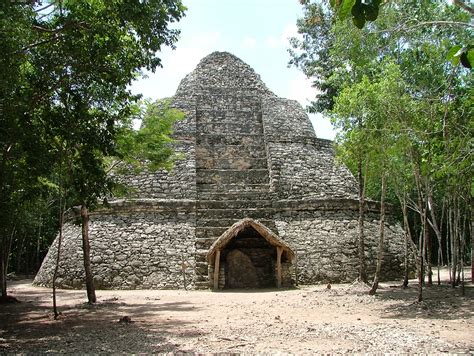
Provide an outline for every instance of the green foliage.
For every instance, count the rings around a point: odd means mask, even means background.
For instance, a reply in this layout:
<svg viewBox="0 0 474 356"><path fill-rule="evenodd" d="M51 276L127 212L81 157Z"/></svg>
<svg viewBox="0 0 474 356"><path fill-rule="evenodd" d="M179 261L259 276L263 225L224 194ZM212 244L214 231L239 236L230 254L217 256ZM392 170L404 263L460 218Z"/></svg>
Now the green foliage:
<svg viewBox="0 0 474 356"><path fill-rule="evenodd" d="M334 72L334 68L339 67L336 63L337 59L330 55L330 51L333 43L334 33L332 30L332 25L334 21L334 14L320 3L314 3L306 2L303 7L304 13L304 17L297 20L298 32L304 35L304 39L290 38L291 49L289 50L291 57L290 64L295 66L302 70L305 75L313 80L313 86L319 90L316 99L309 108L309 112L322 112L333 105L333 99L337 92L338 88L337 84L327 80Z"/></svg>
<svg viewBox="0 0 474 356"><path fill-rule="evenodd" d="M380 7L383 4L381 0L331 0L329 2L331 7L338 16L339 19L343 21L351 15L353 24L359 29L363 29L367 21L376 21L379 15ZM474 51L472 43L466 46L456 45L448 52L447 58L455 65L460 64L465 67L471 69L474 62ZM461 26L465 25L471 28L470 19L464 19L460 22L445 23L444 19L436 20L433 19L423 26L430 25L434 26L447 24L452 25ZM460 8L469 12L472 19L472 14L474 14L474 9L470 3L467 4L461 1L453 1ZM406 5L413 6L409 2L397 1L392 1L392 7L394 3L398 11L403 12ZM429 2L420 0L419 5L426 8L427 5L437 5L438 1ZM423 22L418 13L413 16L419 22ZM306 5L310 3L306 1L302 3ZM446 4L440 4L441 7ZM388 1L383 2L388 4Z"/></svg>
<svg viewBox="0 0 474 356"><path fill-rule="evenodd" d="M340 0L338 1L330 1L331 7L337 12L338 16L341 20L345 20L350 14L354 24L357 28L362 29L367 21L375 21L378 17L381 0Z"/></svg>
<svg viewBox="0 0 474 356"><path fill-rule="evenodd" d="M473 183L472 175L473 97L471 72L459 64L471 54L472 46L452 46L457 43L473 43L472 31L465 26L427 26L428 23L468 23L470 15L459 8L438 0L417 2L391 1L379 7L377 20L355 28L348 18L340 19L325 7L306 1L303 5L306 15L296 23L303 40L292 39L292 63L314 80L314 86L320 91L310 110L329 114L337 131L337 152L340 158L355 174L362 163L368 196L377 199L380 192L380 175L389 173L389 203L397 206L397 197L409 196L411 207L417 205L419 193L424 200L428 191L432 191L439 211L442 200L454 201L460 197L466 202L470 202ZM420 171L421 183L415 184L414 171ZM345 2L335 1L332 5L340 10ZM447 55L451 62L446 62Z"/></svg>
<svg viewBox="0 0 474 356"><path fill-rule="evenodd" d="M180 0L154 0L146 1L124 0L74 0L52 1L24 2L5 1L0 4L0 118L0 239L4 259L8 258L8 246L25 209L29 209L25 201L38 198L58 185L58 176L66 185L70 204L85 203L92 205L112 187L106 157L122 155L117 146L117 140L133 116L138 98L130 93L129 85L139 74L142 69L154 70L161 63L157 53L163 46L173 46L180 32L169 27L170 23L180 20L185 9ZM162 142L169 131L168 123L150 123L155 132L162 130L160 141L141 148L154 151L149 155L153 162L166 159L170 149Z"/></svg>
<svg viewBox="0 0 474 356"><path fill-rule="evenodd" d="M137 107L137 114L141 122L141 126L139 130L135 130L129 126L123 127L117 141L118 159L123 159L128 165L132 165L138 168L142 167L142 162L148 162L147 168L151 170L155 170L163 168L167 169L171 169L173 164L173 151L171 143L173 142L171 137L173 130L173 126L175 122L184 118L184 114L178 110L171 108L169 100L160 100L154 103L146 102L142 105Z"/></svg>
<svg viewBox="0 0 474 356"><path fill-rule="evenodd" d="M456 45L451 48L448 52L446 57L453 65L457 65L460 63L465 67L471 69L474 62L474 46L471 45L467 46Z"/></svg>
<svg viewBox="0 0 474 356"><path fill-rule="evenodd" d="M117 155L108 157L108 165L112 174L128 174L132 171L135 174L140 174L144 169L154 171L160 169L171 169L176 158L172 144L174 141L172 137L174 123L184 117L183 113L178 110L171 108L169 100L159 100L154 102L145 101L135 106L134 115L129 123L120 128L120 132L117 136L116 147ZM133 127L133 122L140 122L141 124L138 130ZM113 191L118 191L116 186Z"/></svg>

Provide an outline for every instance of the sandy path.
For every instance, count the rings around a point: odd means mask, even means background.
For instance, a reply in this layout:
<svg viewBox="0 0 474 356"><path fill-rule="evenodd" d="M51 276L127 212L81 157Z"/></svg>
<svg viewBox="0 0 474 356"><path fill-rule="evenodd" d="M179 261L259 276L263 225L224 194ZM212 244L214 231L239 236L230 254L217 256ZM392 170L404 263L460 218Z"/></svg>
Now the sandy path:
<svg viewBox="0 0 474 356"><path fill-rule="evenodd" d="M62 290L57 294L62 313L60 320L54 321L51 316L51 289L34 287L26 280L12 283L10 293L23 301L18 304L0 305L0 352L135 352L209 353L214 352L239 353L308 353L378 352L403 353L474 352L474 287L468 283L465 296L461 296L459 288L453 290L446 286L426 288L424 303L414 303L417 291L415 287L402 290L384 283L376 296L368 296L361 285L335 285L329 290L324 286L308 286L293 290L238 291L226 292L194 291L97 291L98 304L91 307L85 304L85 292ZM118 323L122 316L129 316L133 323Z"/></svg>

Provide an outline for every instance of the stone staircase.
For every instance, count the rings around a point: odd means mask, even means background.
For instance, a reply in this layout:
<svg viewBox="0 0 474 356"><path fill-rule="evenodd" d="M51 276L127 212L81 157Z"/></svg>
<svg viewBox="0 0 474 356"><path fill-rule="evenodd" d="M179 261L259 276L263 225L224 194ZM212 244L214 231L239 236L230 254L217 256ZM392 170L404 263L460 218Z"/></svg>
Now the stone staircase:
<svg viewBox="0 0 474 356"><path fill-rule="evenodd" d="M272 217L272 203L267 156L265 147L260 100L257 95L227 92L222 95L221 91L200 97L197 104L196 121L196 177L197 196L196 217L196 267L198 273L196 283L197 287L208 287L206 254L213 242L232 225L239 220L248 217L257 219L271 229L276 230Z"/></svg>

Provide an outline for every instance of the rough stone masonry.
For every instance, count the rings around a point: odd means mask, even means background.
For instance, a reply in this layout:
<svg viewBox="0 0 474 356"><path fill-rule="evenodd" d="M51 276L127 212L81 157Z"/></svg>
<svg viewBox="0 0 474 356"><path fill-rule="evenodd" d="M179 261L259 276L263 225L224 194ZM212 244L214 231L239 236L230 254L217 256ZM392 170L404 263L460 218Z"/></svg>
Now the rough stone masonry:
<svg viewBox="0 0 474 356"><path fill-rule="evenodd" d="M91 213L90 233L92 269L97 288L133 289L138 288L208 288L212 286L213 266L209 265L206 256L212 244L235 223L247 218L253 219L272 232L273 240L269 240L250 227L236 231L229 244L222 246L219 263L219 288L233 287L226 282L226 276L237 276L242 286L259 287L276 286L275 268L278 238L293 251L294 259L283 261L284 284L351 281L357 276L358 207L356 181L346 167L336 163L331 141L318 139L304 110L296 101L279 98L268 89L251 67L230 53L215 52L201 60L196 69L183 79L173 99L173 105L185 113L185 119L177 123L175 129L176 149L182 156L173 170L123 176L124 180L135 189L127 199L110 201L110 208L103 208ZM57 285L76 288L84 286L80 227L71 223L66 225ZM400 226L388 219L383 265L383 278L399 278L402 274L404 235ZM378 233L378 203L368 201L365 225L369 274L374 271ZM37 285L51 285L57 245L55 240L35 279ZM241 256L239 261L231 260L235 255ZM244 264L250 268L238 270Z"/></svg>

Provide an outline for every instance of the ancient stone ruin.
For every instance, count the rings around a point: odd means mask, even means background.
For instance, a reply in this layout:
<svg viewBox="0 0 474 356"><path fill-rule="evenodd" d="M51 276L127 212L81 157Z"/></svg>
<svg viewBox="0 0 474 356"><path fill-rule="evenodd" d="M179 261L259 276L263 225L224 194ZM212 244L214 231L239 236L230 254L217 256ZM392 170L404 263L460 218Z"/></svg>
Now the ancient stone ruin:
<svg viewBox="0 0 474 356"><path fill-rule="evenodd" d="M135 188L134 195L126 199L110 201L110 208L103 208L91 213L90 232L92 269L97 287L122 289L147 288L250 288L286 286L322 282L352 281L357 275L357 230L358 208L356 182L347 168L335 162L332 142L317 138L305 111L296 101L279 98L268 89L253 69L233 55L225 52L215 52L200 61L195 70L183 79L173 99L173 105L185 112L185 120L179 122L175 128L176 150L182 157L171 172L131 174L122 178ZM84 283L80 227L69 222L65 228L62 257L60 262L58 284L65 287L81 287ZM383 266L383 278L401 277L402 268L403 232L397 224L388 222ZM374 270L378 232L378 205L369 201L365 223L369 272ZM36 277L35 284L50 285L53 273L56 247L55 241Z"/></svg>

